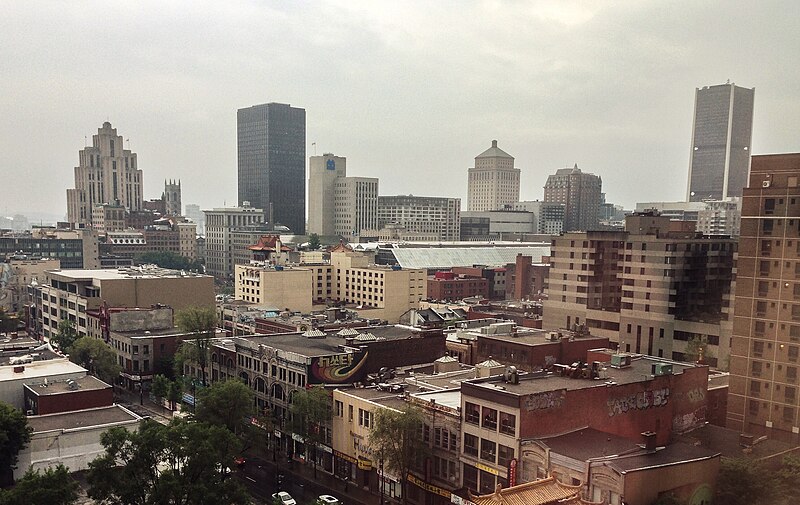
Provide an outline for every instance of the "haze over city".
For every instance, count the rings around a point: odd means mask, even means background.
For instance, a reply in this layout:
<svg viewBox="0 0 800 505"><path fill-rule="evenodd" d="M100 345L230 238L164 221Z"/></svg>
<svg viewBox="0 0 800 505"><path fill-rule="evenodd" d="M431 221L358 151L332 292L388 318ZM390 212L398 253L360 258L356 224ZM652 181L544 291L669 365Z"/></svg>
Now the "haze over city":
<svg viewBox="0 0 800 505"><path fill-rule="evenodd" d="M288 103L307 110L307 156L329 152L348 157L348 174L381 178L381 193L466 197L467 167L495 138L521 169L521 199L541 199L546 175L572 164L601 176L608 200L631 209L636 202L685 198L695 88L728 81L756 90L752 154L797 151L796 134L800 129L797 11L795 2L522 2L449 2L397 4L347 1L286 4L275 2L161 4L53 3L5 2L0 20L0 94L0 179L5 187L0 212L62 216L79 151L108 119L138 155L146 198L160 197L164 179L182 179L184 203L198 203L204 208L236 204L236 109L266 102Z"/></svg>

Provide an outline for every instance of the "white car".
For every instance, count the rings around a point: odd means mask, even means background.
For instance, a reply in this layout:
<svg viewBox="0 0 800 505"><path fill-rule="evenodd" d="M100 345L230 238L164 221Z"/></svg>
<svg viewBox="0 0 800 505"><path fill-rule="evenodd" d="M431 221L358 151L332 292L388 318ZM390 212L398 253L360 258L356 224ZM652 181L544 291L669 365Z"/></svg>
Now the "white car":
<svg viewBox="0 0 800 505"><path fill-rule="evenodd" d="M330 495L327 495L323 494L318 497L318 500L327 505L339 505L341 502L336 498Z"/></svg>
<svg viewBox="0 0 800 505"><path fill-rule="evenodd" d="M297 505L297 503L293 497L288 493L284 491L279 492L272 495L273 500L280 500L282 505Z"/></svg>

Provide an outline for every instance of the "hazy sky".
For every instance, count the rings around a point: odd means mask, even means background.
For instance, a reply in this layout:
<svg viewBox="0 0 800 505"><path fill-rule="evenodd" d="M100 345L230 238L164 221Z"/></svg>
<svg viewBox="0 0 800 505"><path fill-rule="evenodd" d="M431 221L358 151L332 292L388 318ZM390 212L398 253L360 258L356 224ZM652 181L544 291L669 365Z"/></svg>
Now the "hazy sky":
<svg viewBox="0 0 800 505"><path fill-rule="evenodd" d="M66 212L65 188L73 186L73 170L85 141L108 119L129 142L144 172L145 199L160 197L165 178L182 179L183 203L199 203L203 208L236 204L236 109L265 102L283 102L307 109L307 154L329 152L348 157L348 175L380 177L380 193L466 197L467 169L494 138L522 171L522 199L540 199L547 174L573 164L601 176L608 200L630 208L638 201L683 199L685 190L695 88L727 81L756 89L752 153L800 152L800 2L628 1L455 1L203 2L37 2L0 0L0 213L43 212L62 217Z"/></svg>

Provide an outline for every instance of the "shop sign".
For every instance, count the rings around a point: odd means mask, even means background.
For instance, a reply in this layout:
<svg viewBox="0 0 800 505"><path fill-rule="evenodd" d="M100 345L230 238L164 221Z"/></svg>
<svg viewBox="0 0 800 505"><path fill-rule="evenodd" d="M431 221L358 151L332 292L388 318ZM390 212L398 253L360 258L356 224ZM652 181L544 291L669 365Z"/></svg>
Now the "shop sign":
<svg viewBox="0 0 800 505"><path fill-rule="evenodd" d="M330 453L334 452L333 451L333 449L326 445L322 444L321 444L317 447L320 449L325 452Z"/></svg>
<svg viewBox="0 0 800 505"><path fill-rule="evenodd" d="M372 461L366 458L359 457L357 465L360 470L364 470L368 471L372 469Z"/></svg>
<svg viewBox="0 0 800 505"><path fill-rule="evenodd" d="M424 490L447 498L451 498L452 493L449 491L428 483L411 474L408 474L407 480L411 483L420 488Z"/></svg>
<svg viewBox="0 0 800 505"><path fill-rule="evenodd" d="M508 475L508 482L510 487L516 486L517 460L516 458L512 458L512 459L509 464Z"/></svg>
<svg viewBox="0 0 800 505"><path fill-rule="evenodd" d="M455 504L456 505L476 505L475 503L470 501L470 500L463 498L455 494L451 494L451 503Z"/></svg>
<svg viewBox="0 0 800 505"><path fill-rule="evenodd" d="M347 461L351 463L355 464L359 463L357 459L347 454L341 452L337 450L333 450L333 454L337 457L343 460Z"/></svg>
<svg viewBox="0 0 800 505"><path fill-rule="evenodd" d="M304 438L298 434L292 433L292 439L298 442L303 443L304 443Z"/></svg>
<svg viewBox="0 0 800 505"><path fill-rule="evenodd" d="M478 469L494 475L496 476L500 476L500 472L497 470L493 468L477 462L473 465Z"/></svg>

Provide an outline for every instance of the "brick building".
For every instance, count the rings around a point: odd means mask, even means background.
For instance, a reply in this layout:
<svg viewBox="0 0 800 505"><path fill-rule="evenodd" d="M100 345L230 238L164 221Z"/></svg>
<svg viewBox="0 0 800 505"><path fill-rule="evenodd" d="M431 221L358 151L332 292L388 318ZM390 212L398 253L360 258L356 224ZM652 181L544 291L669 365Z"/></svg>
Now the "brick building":
<svg viewBox="0 0 800 505"><path fill-rule="evenodd" d="M475 296L482 297L488 297L488 281L484 278L448 272L437 272L432 276L428 276L427 284L428 296L428 300L459 300Z"/></svg>

